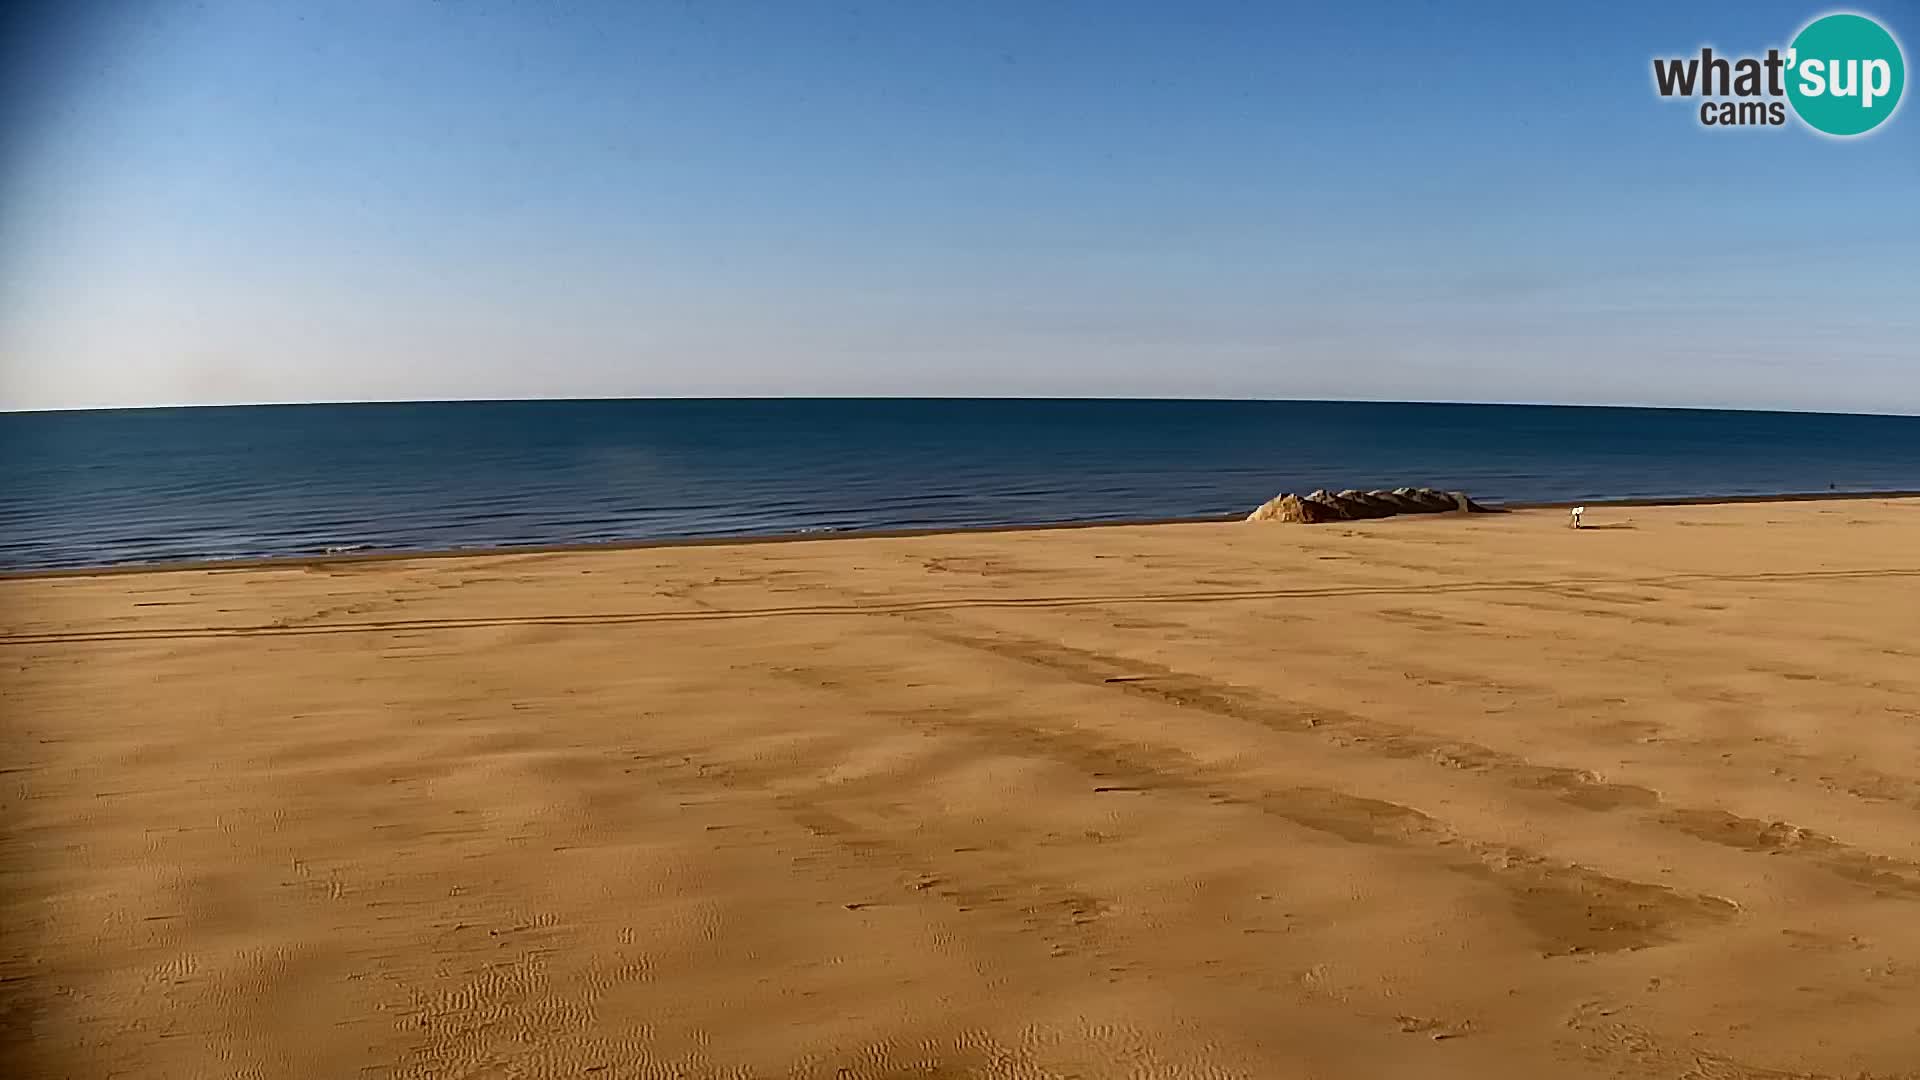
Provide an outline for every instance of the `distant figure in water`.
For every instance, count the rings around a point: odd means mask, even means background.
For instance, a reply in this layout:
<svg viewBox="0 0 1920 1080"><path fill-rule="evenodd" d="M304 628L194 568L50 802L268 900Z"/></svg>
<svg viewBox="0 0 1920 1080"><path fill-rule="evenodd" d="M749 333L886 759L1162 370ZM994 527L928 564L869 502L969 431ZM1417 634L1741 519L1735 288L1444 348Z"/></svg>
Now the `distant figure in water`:
<svg viewBox="0 0 1920 1080"><path fill-rule="evenodd" d="M1570 519L1571 527L1577 529L1581 527L1582 514L1584 510L1584 506L1577 506L1571 509Z"/></svg>

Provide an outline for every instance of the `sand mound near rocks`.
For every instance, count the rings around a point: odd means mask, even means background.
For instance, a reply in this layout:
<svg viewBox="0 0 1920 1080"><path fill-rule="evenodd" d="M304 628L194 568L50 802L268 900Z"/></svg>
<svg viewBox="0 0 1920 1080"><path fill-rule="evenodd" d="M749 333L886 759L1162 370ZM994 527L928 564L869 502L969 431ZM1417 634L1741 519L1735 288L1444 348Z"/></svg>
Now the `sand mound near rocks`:
<svg viewBox="0 0 1920 1080"><path fill-rule="evenodd" d="M1246 520L1303 523L1364 520L1413 513L1486 513L1495 511L1472 501L1465 493L1439 491L1434 489L1402 487L1391 490L1362 491L1351 489L1335 492L1316 490L1303 496L1290 493L1279 495L1253 511Z"/></svg>

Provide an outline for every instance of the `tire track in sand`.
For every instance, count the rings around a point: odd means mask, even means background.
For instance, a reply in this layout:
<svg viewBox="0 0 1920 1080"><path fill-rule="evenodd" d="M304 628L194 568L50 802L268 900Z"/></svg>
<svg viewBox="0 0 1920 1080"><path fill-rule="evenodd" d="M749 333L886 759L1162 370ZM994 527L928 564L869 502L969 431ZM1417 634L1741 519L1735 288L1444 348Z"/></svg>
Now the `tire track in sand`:
<svg viewBox="0 0 1920 1080"><path fill-rule="evenodd" d="M875 714L892 716L904 725L974 738L1001 749L1011 742L1036 755L1076 769L1110 788L1153 790L1247 808L1346 842L1409 852L1497 891L1547 955L1615 952L1668 943L1689 928L1726 921L1738 911L1732 902L1614 876L1509 845L1475 840L1416 808L1325 787L1307 786L1276 788L1223 768L1204 765L1178 748L1108 738L1081 728L1051 725L1023 710L1018 697L987 703L960 703L923 684L877 683L872 671L848 672L841 694L872 701ZM916 698L925 703L903 711L898 702Z"/></svg>
<svg viewBox="0 0 1920 1080"><path fill-rule="evenodd" d="M1276 700L1261 693L1153 663L996 631L986 634L960 628L956 619L916 615L910 619L933 639L1032 665L1078 681L1181 708L1192 708L1288 734L1318 735L1333 744L1399 759L1427 759L1437 764L1491 776L1517 789L1543 792L1583 811L1642 810L1646 820L1697 839L1745 851L1787 855L1881 895L1920 901L1920 863L1861 850L1830 836L1786 822L1771 822L1737 815L1725 810L1673 805L1651 788L1609 781L1585 770L1540 765L1491 747L1427 734L1343 711Z"/></svg>

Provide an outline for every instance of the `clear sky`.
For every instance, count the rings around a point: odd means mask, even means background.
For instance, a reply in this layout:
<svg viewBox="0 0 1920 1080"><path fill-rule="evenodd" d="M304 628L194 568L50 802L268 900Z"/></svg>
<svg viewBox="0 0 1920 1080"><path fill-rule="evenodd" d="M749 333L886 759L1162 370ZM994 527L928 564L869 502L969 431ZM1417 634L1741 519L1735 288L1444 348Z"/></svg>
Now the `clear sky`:
<svg viewBox="0 0 1920 1080"><path fill-rule="evenodd" d="M0 408L406 398L861 394L1358 398L1718 405L1920 413L1920 104L1863 140L1831 141L1801 128L1712 131L1652 90L1652 56L1781 47L1824 6L1803 3L1103 2L353 0L84 3L7 6L0 110ZM1894 30L1915 62L1920 10L1909 0L1859 6Z"/></svg>

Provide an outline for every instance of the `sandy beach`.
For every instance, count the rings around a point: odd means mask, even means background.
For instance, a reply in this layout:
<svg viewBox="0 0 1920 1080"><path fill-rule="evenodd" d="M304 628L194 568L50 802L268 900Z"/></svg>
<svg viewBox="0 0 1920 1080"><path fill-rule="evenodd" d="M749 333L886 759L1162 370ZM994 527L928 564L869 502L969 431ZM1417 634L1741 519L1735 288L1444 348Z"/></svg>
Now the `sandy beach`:
<svg viewBox="0 0 1920 1080"><path fill-rule="evenodd" d="M1555 510L1304 526L1221 523L373 561L31 578L0 581L1 808L0 973L11 1077L1304 1077L1920 1077L1920 500L1870 500L1592 509L1578 532Z"/></svg>

